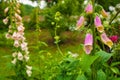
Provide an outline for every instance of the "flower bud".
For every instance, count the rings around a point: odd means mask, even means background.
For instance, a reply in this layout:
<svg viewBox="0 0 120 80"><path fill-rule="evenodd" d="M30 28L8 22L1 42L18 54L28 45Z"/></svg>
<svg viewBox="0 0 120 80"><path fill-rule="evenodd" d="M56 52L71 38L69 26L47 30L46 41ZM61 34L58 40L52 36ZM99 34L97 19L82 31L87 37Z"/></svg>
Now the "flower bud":
<svg viewBox="0 0 120 80"><path fill-rule="evenodd" d="M108 16L107 12L103 9L101 11L102 16L106 18L107 16L108 18Z"/></svg>
<svg viewBox="0 0 120 80"><path fill-rule="evenodd" d="M77 22L76 27L77 25L76 30L78 30L81 26L82 28L82 24L83 25L85 20L83 16L81 16Z"/></svg>

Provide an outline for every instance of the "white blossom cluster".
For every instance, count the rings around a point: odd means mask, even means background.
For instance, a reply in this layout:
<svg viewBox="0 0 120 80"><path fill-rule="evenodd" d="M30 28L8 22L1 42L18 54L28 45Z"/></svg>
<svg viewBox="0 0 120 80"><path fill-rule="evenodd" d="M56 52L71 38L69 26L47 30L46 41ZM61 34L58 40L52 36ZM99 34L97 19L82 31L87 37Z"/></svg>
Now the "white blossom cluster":
<svg viewBox="0 0 120 80"><path fill-rule="evenodd" d="M24 33L25 27L23 25L22 21L22 17L20 15L21 11L19 9L20 5L18 2L15 7L12 7L13 14L12 14L8 16L4 19L3 18L3 22L6 26L9 22L10 26L9 24L9 29L7 33L6 32L6 37L7 39L11 39L14 40L14 44L13 45L16 49L16 51L12 54L13 58L13 60L11 61L15 66L17 62L21 61L25 63L29 62L28 61L29 59L29 53L27 43L25 40L27 39L24 37ZM31 76L32 72L32 67L27 65L27 64L26 65L26 72L29 77ZM5 7L4 13L7 14L10 10L11 12L11 7L7 7L6 9Z"/></svg>
<svg viewBox="0 0 120 80"><path fill-rule="evenodd" d="M109 11L111 11L107 13L111 14L108 18L109 21L111 18L114 18L112 17L116 15L118 11L115 9L118 8L120 9L120 4L117 4L115 7L111 6L109 6ZM120 23L120 15L119 13L115 19L114 19L112 23Z"/></svg>

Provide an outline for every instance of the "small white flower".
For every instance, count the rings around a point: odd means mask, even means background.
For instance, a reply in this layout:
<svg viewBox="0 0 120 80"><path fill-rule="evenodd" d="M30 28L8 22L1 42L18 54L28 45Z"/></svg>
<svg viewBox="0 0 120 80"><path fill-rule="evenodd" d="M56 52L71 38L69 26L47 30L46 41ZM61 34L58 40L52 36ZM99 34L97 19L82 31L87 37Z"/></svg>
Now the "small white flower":
<svg viewBox="0 0 120 80"><path fill-rule="evenodd" d="M71 57L77 58L79 56L76 52L75 54L70 54L73 56Z"/></svg>
<svg viewBox="0 0 120 80"><path fill-rule="evenodd" d="M22 35L20 33L16 32L14 32L12 36L13 39L16 40L21 40L22 39Z"/></svg>
<svg viewBox="0 0 120 80"><path fill-rule="evenodd" d="M26 70L26 72L29 78L31 76L32 72L31 70Z"/></svg>
<svg viewBox="0 0 120 80"><path fill-rule="evenodd" d="M19 25L17 28L18 32L23 32L25 28L24 29L23 25Z"/></svg>
<svg viewBox="0 0 120 80"><path fill-rule="evenodd" d="M30 66L26 65L27 70L32 70L32 66Z"/></svg>
<svg viewBox="0 0 120 80"><path fill-rule="evenodd" d="M24 56L26 63L29 59L29 56L28 55L24 55Z"/></svg>
<svg viewBox="0 0 120 80"><path fill-rule="evenodd" d="M22 61L23 60L23 56L21 52L18 52L18 60Z"/></svg>
<svg viewBox="0 0 120 80"><path fill-rule="evenodd" d="M28 56L29 52L29 51L27 50L25 51Z"/></svg>
<svg viewBox="0 0 120 80"><path fill-rule="evenodd" d="M114 11L115 9L115 7L111 6L109 6L109 10L111 11Z"/></svg>
<svg viewBox="0 0 120 80"><path fill-rule="evenodd" d="M10 39L12 37L9 33L5 33L7 34L5 35L7 39Z"/></svg>
<svg viewBox="0 0 120 80"><path fill-rule="evenodd" d="M18 21L22 21L22 17L16 13L15 12L15 16Z"/></svg>
<svg viewBox="0 0 120 80"><path fill-rule="evenodd" d="M16 64L17 60L15 57L11 62L11 63Z"/></svg>
<svg viewBox="0 0 120 80"><path fill-rule="evenodd" d="M21 48L23 51L28 50L27 45L26 41L25 43L24 41L21 45Z"/></svg>
<svg viewBox="0 0 120 80"><path fill-rule="evenodd" d="M15 40L14 42L14 46L17 47L21 46L20 45L18 40Z"/></svg>
<svg viewBox="0 0 120 80"><path fill-rule="evenodd" d="M3 23L6 25L8 22L8 18L7 16L4 20L3 18Z"/></svg>
<svg viewBox="0 0 120 80"><path fill-rule="evenodd" d="M14 57L18 56L17 55L17 52L15 52L11 55Z"/></svg>

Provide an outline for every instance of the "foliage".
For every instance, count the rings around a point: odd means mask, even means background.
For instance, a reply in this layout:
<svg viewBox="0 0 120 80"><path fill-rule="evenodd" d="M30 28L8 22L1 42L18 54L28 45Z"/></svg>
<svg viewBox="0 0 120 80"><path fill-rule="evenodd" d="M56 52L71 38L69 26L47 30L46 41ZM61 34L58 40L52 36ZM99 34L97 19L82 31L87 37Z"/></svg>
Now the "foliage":
<svg viewBox="0 0 120 80"><path fill-rule="evenodd" d="M106 35L102 38L105 39L101 43L102 46L99 45L99 41L103 40L101 39L100 39L102 34L106 31L110 35L115 34L108 31L111 29L112 31L111 26L116 26L118 26L119 22L109 24L112 18L108 19L101 15L101 10L105 7L94 3L94 0L91 1L86 4L90 4L90 7L93 6L93 9L90 9L89 6L85 8L85 10L82 9L82 6L87 6L82 4L84 0L64 0L64 4L61 0L58 0L57 4L54 5L50 8L46 8L42 10L40 10L38 6L36 8L31 8L24 14L25 9L24 8L24 4L21 8L23 11L22 15L28 15L31 11L33 9L33 11L31 14L31 19L28 25L33 30L30 32L28 32L28 36L29 35L27 39L30 39L30 44L28 45L32 54L30 54L31 59L29 63L33 66L32 72L34 73L31 75L31 72L29 72L29 74L25 74L28 66L26 67L27 62L21 60L21 56L11 56L7 55L1 57L3 53L10 53L13 51L20 51L24 52L23 55L28 51L22 51L20 46L19 48L11 47L11 44L13 44L13 41L9 40L8 43L4 36L5 36L1 31L0 38L0 46L4 47L6 46L10 46L6 48L12 49L10 50L12 51L7 51L5 52L1 50L0 59L4 59L9 59L8 60L14 57L18 61L16 62L9 62L8 67L12 68L13 69L14 67L15 72L10 69L9 72L11 75L7 74L7 76L3 74L1 74L5 76L0 77L0 79L27 80L119 80L120 78L120 47L120 41L119 41L112 43L112 42ZM70 44L75 48L70 49L70 51L66 50L63 52L64 47L63 45L59 46L59 44L61 40L60 34L64 31L69 30L70 26L75 27L77 17L75 17L81 14L82 18L82 20L78 21L78 23L77 27L78 27L75 32L79 32L82 31L84 32L78 36L80 36L81 37L85 35L83 33L88 33L94 36L92 41L90 37L88 37L88 38L84 45L83 44L79 45L77 42L73 42L75 43L79 46L78 51L78 53L69 52L73 50L71 49L76 49L76 45L75 47L74 44ZM41 32L40 27L45 28L51 31L52 37L54 37L55 42L56 46L53 45L55 44L49 45L43 41L40 41L41 37L39 36L41 35L44 37L48 37L48 33L46 36L45 34ZM12 25L13 29L17 31L16 24L17 18L15 21L14 15L15 11L14 8L11 8L11 11L8 17L10 18ZM120 33L117 30L118 28L115 27L114 31L118 34ZM45 18L42 22L40 19L41 16ZM89 54L84 50L91 50ZM22 20L18 14L17 16L21 19L20 21L21 25ZM31 6L25 5L27 9ZM29 70L31 71L31 67L29 66ZM108 0L109 4L111 4L112 3ZM22 26L22 33L24 28ZM12 33L14 32L11 32L11 36L13 36ZM95 1L99 3L99 0ZM36 35L32 35L33 32ZM71 37L72 39L72 35L68 35ZM70 43L69 39L67 43ZM67 47L71 47L68 44ZM0 60L0 63L4 61ZM16 6L15 4L12 6ZM97 19L96 21L96 17L97 15ZM20 42L22 43L24 40ZM31 77L27 77L30 75ZM105 2L100 1L103 3ZM112 16L114 15L109 14ZM82 15L81 13L83 11ZM81 30L78 29L81 28ZM47 33L46 30L45 33ZM36 0L31 0L34 1ZM86 21L87 23L84 22ZM20 29L21 31L21 26ZM102 32L100 31L103 30ZM65 35L67 34L62 34ZM108 46L107 48L105 47Z"/></svg>
<svg viewBox="0 0 120 80"><path fill-rule="evenodd" d="M106 0L96 0L97 3L101 5L106 9L104 10L108 10L110 8L108 7L112 5L113 6L114 6L119 3L120 3L120 1L118 0L111 0L113 1L109 0L105 1Z"/></svg>

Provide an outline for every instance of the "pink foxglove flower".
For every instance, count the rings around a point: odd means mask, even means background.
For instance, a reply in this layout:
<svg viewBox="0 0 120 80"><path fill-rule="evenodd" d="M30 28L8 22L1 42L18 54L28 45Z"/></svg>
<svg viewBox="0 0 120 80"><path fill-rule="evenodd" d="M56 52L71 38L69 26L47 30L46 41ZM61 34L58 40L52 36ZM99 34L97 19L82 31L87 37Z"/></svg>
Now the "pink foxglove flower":
<svg viewBox="0 0 120 80"><path fill-rule="evenodd" d="M89 33L87 33L85 39L84 45L84 49L86 53L86 54L90 54L93 48L92 46L93 44L93 36Z"/></svg>
<svg viewBox="0 0 120 80"><path fill-rule="evenodd" d="M76 29L77 31L81 26L82 28L82 24L83 25L85 20L83 16L81 16L78 21L76 25L77 26Z"/></svg>
<svg viewBox="0 0 120 80"><path fill-rule="evenodd" d="M118 40L118 36L117 35L114 35L109 37L115 44Z"/></svg>
<svg viewBox="0 0 120 80"><path fill-rule="evenodd" d="M93 12L93 7L90 3L86 6L85 11L87 14L92 14Z"/></svg>
<svg viewBox="0 0 120 80"><path fill-rule="evenodd" d="M108 17L108 13L103 9L102 9L101 13L103 17Z"/></svg>
<svg viewBox="0 0 120 80"><path fill-rule="evenodd" d="M94 23L97 29L100 33L104 32L104 28L101 22L101 20L97 15L94 20Z"/></svg>
<svg viewBox="0 0 120 80"><path fill-rule="evenodd" d="M100 36L103 43L109 47L110 49L112 47L113 43L107 36L106 33L102 33Z"/></svg>

